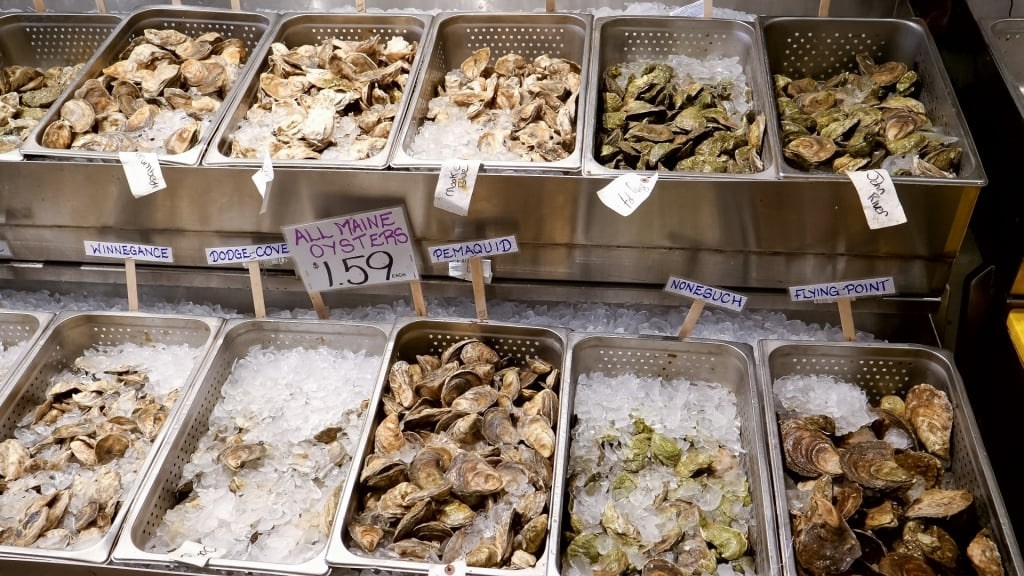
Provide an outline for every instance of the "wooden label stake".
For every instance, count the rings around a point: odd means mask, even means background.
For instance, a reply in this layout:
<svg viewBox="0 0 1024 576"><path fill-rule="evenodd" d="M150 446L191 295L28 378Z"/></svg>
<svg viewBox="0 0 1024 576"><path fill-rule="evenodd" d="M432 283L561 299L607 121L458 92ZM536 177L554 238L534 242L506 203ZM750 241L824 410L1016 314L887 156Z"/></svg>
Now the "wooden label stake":
<svg viewBox="0 0 1024 576"><path fill-rule="evenodd" d="M356 0L355 6L356 5L357 12L361 13L365 13L366 11L366 1L364 0Z"/></svg>
<svg viewBox="0 0 1024 576"><path fill-rule="evenodd" d="M411 281L409 285L412 297L414 309L417 316L424 317L428 316L426 305L423 293L422 286L420 281Z"/></svg>
<svg viewBox="0 0 1024 576"><path fill-rule="evenodd" d="M37 12L45 12L46 10L44 0L34 0L33 5L34 3L34 7Z"/></svg>
<svg viewBox="0 0 1024 576"><path fill-rule="evenodd" d="M485 284L483 269L483 263L481 257L474 257L469 260L475 305L478 320L488 320L488 315L486 303Z"/></svg>
<svg viewBox="0 0 1024 576"><path fill-rule="evenodd" d="M704 10L703 17L707 19L713 18L713 0L704 0L703 6ZM824 0L822 1L828 1Z"/></svg>
<svg viewBox="0 0 1024 576"><path fill-rule="evenodd" d="M262 283L260 266L258 261L250 261L247 264L254 307L255 318L266 318L266 311Z"/></svg>
<svg viewBox="0 0 1024 576"><path fill-rule="evenodd" d="M558 11L556 9L555 0L546 0L546 11L550 13Z"/></svg>
<svg viewBox="0 0 1024 576"><path fill-rule="evenodd" d="M139 302L137 281L135 259L128 258L124 260L125 266L126 281L128 301L128 308L130 312L139 312Z"/></svg>
<svg viewBox="0 0 1024 576"><path fill-rule="evenodd" d="M844 340L852 342L856 340L856 334L853 317L852 308L852 299L848 297L841 297L836 300L839 311Z"/></svg>
<svg viewBox="0 0 1024 576"><path fill-rule="evenodd" d="M820 0L818 14L819 17L828 17L830 9L830 0Z"/></svg>
<svg viewBox="0 0 1024 576"><path fill-rule="evenodd" d="M105 0L96 0L95 5L96 3L97 12L101 14L103 14L107 13L106 5L105 4Z"/></svg>
<svg viewBox="0 0 1024 576"><path fill-rule="evenodd" d="M310 292L309 296L316 312L318 318L322 320L326 320L330 318L330 311L324 302L320 292Z"/></svg>
<svg viewBox="0 0 1024 576"><path fill-rule="evenodd" d="M231 9L236 11L240 11L241 9L240 0L231 0Z"/></svg>
<svg viewBox="0 0 1024 576"><path fill-rule="evenodd" d="M683 340L689 337L692 333L696 326L705 306L703 301L699 300L694 300L686 316L678 334L678 338Z"/></svg>

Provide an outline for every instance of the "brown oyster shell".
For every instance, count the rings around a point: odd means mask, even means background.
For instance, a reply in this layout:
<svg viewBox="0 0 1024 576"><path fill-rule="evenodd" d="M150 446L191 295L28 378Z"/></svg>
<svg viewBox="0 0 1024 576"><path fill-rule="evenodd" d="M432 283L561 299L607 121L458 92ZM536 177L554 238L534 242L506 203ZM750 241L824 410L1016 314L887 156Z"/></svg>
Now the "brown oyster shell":
<svg viewBox="0 0 1024 576"><path fill-rule="evenodd" d="M941 458L948 460L950 455L950 441L953 419L953 409L946 393L928 384L919 384L910 389L906 396L906 416L927 451Z"/></svg>
<svg viewBox="0 0 1024 576"><path fill-rule="evenodd" d="M787 419L780 424L780 433L782 441L786 466L794 472L802 476L813 478L826 474L833 475L838 475L843 473L838 452L830 439L818 429L801 419Z"/></svg>

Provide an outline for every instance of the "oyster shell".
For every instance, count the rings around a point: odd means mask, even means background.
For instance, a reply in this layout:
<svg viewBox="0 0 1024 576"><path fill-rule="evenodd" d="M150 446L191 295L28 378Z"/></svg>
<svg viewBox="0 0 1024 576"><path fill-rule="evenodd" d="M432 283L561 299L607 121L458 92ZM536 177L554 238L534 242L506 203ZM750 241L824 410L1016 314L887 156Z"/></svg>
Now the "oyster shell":
<svg viewBox="0 0 1024 576"><path fill-rule="evenodd" d="M913 474L899 466L894 459L894 452L891 444L883 441L869 441L853 444L840 454L840 461L843 473L850 479L867 488L885 491L909 487L914 481Z"/></svg>
<svg viewBox="0 0 1024 576"><path fill-rule="evenodd" d="M954 515L966 509L974 501L971 493L965 490L950 490L935 488L925 491L906 508L906 518L946 518Z"/></svg>
<svg viewBox="0 0 1024 576"><path fill-rule="evenodd" d="M266 449L264 445L260 444L239 444L226 447L219 455L217 459L229 469L236 472L242 469L245 464L262 458L266 453Z"/></svg>
<svg viewBox="0 0 1024 576"><path fill-rule="evenodd" d="M839 453L828 437L817 428L804 420L798 419L792 419L781 422L780 429L786 466L795 472L804 476L814 478L823 474L838 475L843 473Z"/></svg>
<svg viewBox="0 0 1024 576"><path fill-rule="evenodd" d="M967 555L973 567L979 576L1001 576L1005 573L998 547L994 541L990 530L984 529L975 536L967 547Z"/></svg>
<svg viewBox="0 0 1024 576"><path fill-rule="evenodd" d="M906 397L906 417L913 427L920 441L930 453L944 459L949 459L950 441L953 417L952 406L945 392L939 390L928 384L919 384L910 389Z"/></svg>
<svg viewBox="0 0 1024 576"><path fill-rule="evenodd" d="M860 544L853 532L829 501L813 495L805 513L801 518L794 536L793 543L797 560L804 569L817 576L845 572L861 554Z"/></svg>

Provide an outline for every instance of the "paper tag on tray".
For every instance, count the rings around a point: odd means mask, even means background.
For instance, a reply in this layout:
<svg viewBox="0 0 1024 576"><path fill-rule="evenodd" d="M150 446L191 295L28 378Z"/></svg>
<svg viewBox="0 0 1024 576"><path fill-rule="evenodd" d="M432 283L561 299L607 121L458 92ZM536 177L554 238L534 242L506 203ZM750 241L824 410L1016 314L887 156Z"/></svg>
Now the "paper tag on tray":
<svg viewBox="0 0 1024 576"><path fill-rule="evenodd" d="M267 210L269 201L269 195L270 185L274 179L274 172L271 155L265 154L261 168L250 177L255 185L262 199L260 214L264 214Z"/></svg>
<svg viewBox="0 0 1024 576"><path fill-rule="evenodd" d="M609 184L597 192L599 199L608 207L622 216L629 216L648 198L657 183L658 173L648 174L630 173L617 177Z"/></svg>
<svg viewBox="0 0 1024 576"><path fill-rule="evenodd" d="M858 195L870 229L879 229L898 225L908 222L889 172L884 169L848 172L848 176L855 186Z"/></svg>
<svg viewBox="0 0 1024 576"><path fill-rule="evenodd" d="M480 166L480 161L464 160L453 160L444 162L441 167L434 194L434 206L443 210L462 216L467 216Z"/></svg>
<svg viewBox="0 0 1024 576"><path fill-rule="evenodd" d="M220 558L226 553L213 547L185 540L179 548L169 553L170 559L199 567L205 567L211 558Z"/></svg>
<svg viewBox="0 0 1024 576"><path fill-rule="evenodd" d="M131 194L136 198L140 198L164 189L166 185L159 163L158 156L154 153L128 152L120 152L119 157L129 185Z"/></svg>
<svg viewBox="0 0 1024 576"><path fill-rule="evenodd" d="M10 248L8 242L4 240L0 240L0 259L9 259L14 258Z"/></svg>
<svg viewBox="0 0 1024 576"><path fill-rule="evenodd" d="M448 263L448 276L466 281L472 281L472 275L470 269L469 261L453 261ZM492 268L490 259L481 259L484 283L489 285L493 278Z"/></svg>

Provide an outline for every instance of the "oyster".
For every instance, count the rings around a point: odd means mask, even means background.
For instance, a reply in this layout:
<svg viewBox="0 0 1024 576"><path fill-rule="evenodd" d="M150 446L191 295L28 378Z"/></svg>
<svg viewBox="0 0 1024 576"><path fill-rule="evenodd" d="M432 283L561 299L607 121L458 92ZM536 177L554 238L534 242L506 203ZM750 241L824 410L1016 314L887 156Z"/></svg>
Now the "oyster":
<svg viewBox="0 0 1024 576"><path fill-rule="evenodd" d="M979 532L972 540L967 548L967 555L973 567L979 576L1001 576L1005 573L998 547L994 541L990 531L986 529Z"/></svg>
<svg viewBox="0 0 1024 576"><path fill-rule="evenodd" d="M813 495L806 511L801 517L793 541L797 560L804 569L817 576L828 574L836 574L846 571L861 554L860 544L853 532L829 501Z"/></svg>
<svg viewBox="0 0 1024 576"><path fill-rule="evenodd" d="M11 66L0 69L0 153L4 153L18 148L34 129L45 114L47 108L54 104L59 96L78 72L82 65L62 67L52 67L45 70L21 66ZM70 146L70 138L66 138L66 126L52 133L47 141L65 149Z"/></svg>
<svg viewBox="0 0 1024 576"><path fill-rule="evenodd" d="M907 394L906 401L906 418L914 428L918 437L927 450L940 458L949 460L950 440L953 417L952 405L945 393L927 384L921 384L914 386Z"/></svg>
<svg viewBox="0 0 1024 576"><path fill-rule="evenodd" d="M973 501L972 495L967 490L950 490L934 488L925 491L907 507L906 514L907 518L944 518L952 516L966 509Z"/></svg>
<svg viewBox="0 0 1024 576"><path fill-rule="evenodd" d="M219 454L217 459L229 469L236 472L242 469L245 464L262 458L267 452L263 444L237 444L226 448Z"/></svg>
<svg viewBox="0 0 1024 576"><path fill-rule="evenodd" d="M867 488L885 491L909 487L914 481L913 474L899 466L895 461L892 445L884 441L869 441L853 444L841 453L840 460L843 473L850 479Z"/></svg>
<svg viewBox="0 0 1024 576"><path fill-rule="evenodd" d="M840 460L840 455L828 437L818 429L804 420L796 419L784 420L780 425L780 430L786 463L787 467L797 473L807 477L817 477L823 474L836 475L842 474L843 470Z"/></svg>

